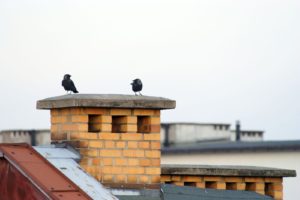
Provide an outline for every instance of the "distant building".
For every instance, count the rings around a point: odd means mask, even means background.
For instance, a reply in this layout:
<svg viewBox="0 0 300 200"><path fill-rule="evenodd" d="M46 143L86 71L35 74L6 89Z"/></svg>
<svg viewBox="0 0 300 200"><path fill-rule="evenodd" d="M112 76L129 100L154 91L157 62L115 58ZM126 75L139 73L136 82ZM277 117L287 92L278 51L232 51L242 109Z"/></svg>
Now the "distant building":
<svg viewBox="0 0 300 200"><path fill-rule="evenodd" d="M178 164L183 165L187 164L194 165L243 165L248 166L250 165L277 168L294 169L298 172L300 171L300 140L295 140L293 141L269 141L247 142L237 142L233 141L225 142L209 142L197 143L186 145L181 145L166 147L162 149L162 158L161 160L162 164ZM284 199L295 200L299 199L299 191L300 178L298 177L291 179L284 179L285 188L284 186Z"/></svg>
<svg viewBox="0 0 300 200"><path fill-rule="evenodd" d="M242 141L253 142L258 141L262 141L262 139L263 141L264 131L256 130L241 130L240 133L241 137L240 140ZM231 130L232 134L232 136L235 136L236 134L236 130ZM235 141L234 139L231 141Z"/></svg>
<svg viewBox="0 0 300 200"><path fill-rule="evenodd" d="M35 198L29 196L25 199L47 199L42 197L47 195L51 199L115 199L115 196L121 200L149 199L153 200L170 199L179 200L202 199L213 200L217 199L232 200L244 199L277 200L283 200L283 178L296 176L296 170L281 169L266 167L252 167L258 163L251 162L251 166L239 166L244 163L228 166L220 166L221 162L214 166L210 165L190 165L197 160L184 165L178 165L185 160L177 157L176 164L162 165L166 158L161 157L160 120L160 110L175 108L175 101L159 97L124 95L76 94L55 97L37 101L37 109L51 109L51 145L33 148L25 144L0 144L0 174L6 175L0 182L0 199L24 199L28 195L40 195ZM14 142L18 142L22 139L33 144L38 144L37 130L22 131L16 130L1 133ZM212 126L208 125L203 129L214 130L218 133L217 137L211 137L203 131L202 138L209 140L226 140L231 134L229 124ZM175 138L174 142L183 141L180 145L189 144L204 144L202 143L189 143L202 139L191 129L188 135ZM203 127L199 126L182 126L184 131L187 128L196 129L196 133L200 133ZM31 193L23 195L27 186L33 191L27 190ZM187 152L186 158L190 157L194 152ZM102 185L109 188L110 192L104 189ZM231 143L237 144L244 143L240 141ZM241 131L237 131L241 140ZM255 144L255 142L247 142L247 144ZM211 157L206 159L219 159ZM274 160L281 162L280 158ZM18 197L13 198L12 194ZM14 178L14 174L19 176ZM166 152L164 148L164 157Z"/></svg>
<svg viewBox="0 0 300 200"><path fill-rule="evenodd" d="M170 145L205 142L228 141L236 141L236 131L230 129L231 125L226 123L184 123L178 122L180 123L161 123L161 142L164 144L168 143ZM31 146L39 145L43 145L50 144L50 129L11 129L9 130L4 130L0 131L0 143L25 143L33 145ZM264 131L256 130L241 130L241 136L240 141L263 141Z"/></svg>
<svg viewBox="0 0 300 200"><path fill-rule="evenodd" d="M174 123L161 123L161 141L165 146L169 146L181 144L194 143L205 142L228 141L237 141L236 133L237 134L236 130L231 130L230 127L232 125L225 123L187 123L178 122ZM240 130L240 136L238 140L243 141L262 141L264 132L262 131Z"/></svg>
<svg viewBox="0 0 300 200"><path fill-rule="evenodd" d="M132 189L140 195L145 190L152 190L153 194L161 191L165 192L171 189L172 191L169 198L163 195L157 195L158 199L192 199L185 194L186 198L181 196L186 189L181 187L188 186L194 187L190 194L198 188L196 196L202 196L206 199L217 199L212 197L229 195L227 199L235 199L230 193L234 193L239 200L248 195L254 195L247 192L254 192L265 196L255 197L248 197L248 199L265 199L270 196L277 200L282 200L283 177L296 177L296 172L291 170L256 167L248 166L231 166L183 165L161 165L161 147L160 110L175 108L175 101L159 97L124 95L78 94L74 94L44 99L37 102L37 109L49 109L51 116L51 141L59 144L65 142L74 146L81 155L80 166L105 186L112 188L113 194L119 197L125 193L132 194ZM204 131L202 135L205 139L226 139L231 137L230 124L216 124L205 127L213 133L218 132L218 137L210 137ZM179 138L185 142L201 139L192 129L189 133ZM175 185L179 187L164 188L163 183ZM194 125L181 127L188 128L195 129ZM197 126L196 130L200 132L202 127ZM178 197L172 198L177 193ZM221 190L232 190L226 192ZM210 194L209 189L213 189Z"/></svg>
<svg viewBox="0 0 300 200"><path fill-rule="evenodd" d="M38 145L43 145L50 144L50 131L49 129L25 130L15 129L17 130L6 130L0 131L0 143L25 143L29 144L33 146Z"/></svg>

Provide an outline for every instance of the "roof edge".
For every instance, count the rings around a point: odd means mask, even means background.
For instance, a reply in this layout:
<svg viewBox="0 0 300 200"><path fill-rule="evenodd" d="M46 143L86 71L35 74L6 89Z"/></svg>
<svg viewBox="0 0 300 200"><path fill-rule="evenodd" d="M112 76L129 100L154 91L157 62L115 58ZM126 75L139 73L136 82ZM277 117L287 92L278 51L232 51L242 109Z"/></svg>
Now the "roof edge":
<svg viewBox="0 0 300 200"><path fill-rule="evenodd" d="M267 141L245 142L226 142L196 143L190 146L174 146L166 147L162 148L162 154L166 155L191 153L195 154L196 153L206 153L229 152L233 153L238 152L259 152L282 151L300 151L300 140L286 140L282 141Z"/></svg>
<svg viewBox="0 0 300 200"><path fill-rule="evenodd" d="M166 164L162 165L162 172L160 172L164 175L172 174L173 175L194 175L217 176L236 176L259 177L296 177L296 171L294 170L285 169L271 168L264 167L248 166L239 166L219 165L221 166L215 165L169 165L171 164L165 165Z"/></svg>
<svg viewBox="0 0 300 200"><path fill-rule="evenodd" d="M110 108L133 108L156 109L174 109L176 106L176 101L169 99L161 97L145 96L125 95L119 94L68 94L70 95L65 95L47 98L46 99L38 100L36 106L37 109L52 109L59 108L82 107L89 107Z"/></svg>

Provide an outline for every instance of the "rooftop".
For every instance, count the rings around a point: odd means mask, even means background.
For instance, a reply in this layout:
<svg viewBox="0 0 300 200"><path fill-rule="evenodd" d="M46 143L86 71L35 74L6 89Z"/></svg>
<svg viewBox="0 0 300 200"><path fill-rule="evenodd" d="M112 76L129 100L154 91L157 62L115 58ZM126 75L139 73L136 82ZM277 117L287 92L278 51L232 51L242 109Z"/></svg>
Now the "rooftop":
<svg viewBox="0 0 300 200"><path fill-rule="evenodd" d="M9 180L3 182L19 182L19 185L25 189L23 189L16 187L15 191L10 191L14 188L8 187L9 191L6 196L13 195L22 195L22 190L27 189L24 187L24 183L28 181L27 185L31 185L31 187L35 189L26 192L33 193L30 195L37 195L49 199L59 199L63 200L74 199L91 199L88 195L75 184L56 168L52 165L44 158L30 146L26 144L0 144L0 157L4 161L5 159L10 165L10 173L15 173L11 174L4 173L3 179L5 179L5 174ZM3 162L2 163L2 171L3 169Z"/></svg>
<svg viewBox="0 0 300 200"><path fill-rule="evenodd" d="M205 126L215 126L213 125L222 126L229 126L232 124L226 123L207 123L191 122L164 122L160 124L163 125L189 125L198 126L196 125Z"/></svg>
<svg viewBox="0 0 300 200"><path fill-rule="evenodd" d="M217 142L197 143L181 145L166 147L162 149L162 154L166 155L171 154L197 153L202 153L225 152L237 152L270 151L300 151L300 140L291 140L289 141L269 141L247 142Z"/></svg>
<svg viewBox="0 0 300 200"><path fill-rule="evenodd" d="M265 167L245 166L239 166L219 165L221 166L215 165L177 165L171 164L173 165L162 165L162 172L160 172L164 175L172 174L173 175L194 175L217 176L238 176L261 177L294 177L296 176L296 172L295 170L291 170L274 168Z"/></svg>
<svg viewBox="0 0 300 200"><path fill-rule="evenodd" d="M84 191L93 199L102 200L116 200L116 198L98 181L90 175L85 172L79 165L76 161L80 160L80 155L76 150L69 146L65 144L56 144L58 145L40 146L34 147L34 149L50 162L54 166L73 182L76 184Z"/></svg>
<svg viewBox="0 0 300 200"><path fill-rule="evenodd" d="M226 200L239 200L243 199L254 200L272 200L273 198L253 192L247 191L222 190L210 189L203 189L192 187L182 187L171 185L163 185L162 188L164 198L162 199L167 200L200 200L198 199L205 200L215 200L219 199Z"/></svg>
<svg viewBox="0 0 300 200"><path fill-rule="evenodd" d="M200 198L206 200L225 199L236 200L240 199L263 200L273 199L267 196L248 191L219 190L215 189L202 189L194 187L186 187L163 184L161 186L159 196L159 190L150 190L145 192L130 190L124 192L125 196L121 193L117 194L106 189L96 180L88 174L83 171L76 161L81 158L76 150L64 143L46 146L32 147L25 144L0 144L0 157L7 159L32 181L42 189L44 193L52 197L51 195L59 195L59 199L74 199L74 195L82 195L83 199L87 198L112 200L117 198L113 194L117 196L120 200L157 200L161 199L168 200L195 200ZM295 170L290 170L264 167L242 166L189 165L162 165L162 175L194 175L217 176L272 177L292 177L296 176Z"/></svg>
<svg viewBox="0 0 300 200"><path fill-rule="evenodd" d="M0 134L10 133L15 132L29 132L29 133L33 131L36 132L50 132L50 130L48 129L9 129L5 130L0 130Z"/></svg>
<svg viewBox="0 0 300 200"><path fill-rule="evenodd" d="M148 96L123 95L121 94L69 94L67 95L57 96L44 99L37 102L37 109L51 109L58 108L81 107L94 107L125 108L138 108L159 109L171 109L175 108L176 104L174 100L167 99L167 98Z"/></svg>
<svg viewBox="0 0 300 200"><path fill-rule="evenodd" d="M272 200L273 198L253 192L247 191L222 190L212 189L202 189L194 187L181 186L177 186L168 184L163 184L161 187L161 197L138 196L119 196L117 197L121 200L161 200L159 199L168 200L200 200L198 199L205 200L214 200L218 199L227 200L239 200L243 199L254 200Z"/></svg>

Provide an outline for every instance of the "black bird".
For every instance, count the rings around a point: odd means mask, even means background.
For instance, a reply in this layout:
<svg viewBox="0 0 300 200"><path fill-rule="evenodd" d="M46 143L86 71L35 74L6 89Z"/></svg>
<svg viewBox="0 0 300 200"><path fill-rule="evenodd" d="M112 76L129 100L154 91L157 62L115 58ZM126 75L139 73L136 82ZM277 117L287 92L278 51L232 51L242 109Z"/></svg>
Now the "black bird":
<svg viewBox="0 0 300 200"><path fill-rule="evenodd" d="M142 95L140 92L142 90L143 84L142 86L142 81L139 79L134 79L132 83L131 82L132 88L132 89L135 93L135 95L137 95L136 92L139 92L139 94Z"/></svg>
<svg viewBox="0 0 300 200"><path fill-rule="evenodd" d="M65 74L62 82L62 85L67 92L68 93L69 91L74 93L78 93L78 92L75 86L73 81L70 79L71 75L67 74Z"/></svg>

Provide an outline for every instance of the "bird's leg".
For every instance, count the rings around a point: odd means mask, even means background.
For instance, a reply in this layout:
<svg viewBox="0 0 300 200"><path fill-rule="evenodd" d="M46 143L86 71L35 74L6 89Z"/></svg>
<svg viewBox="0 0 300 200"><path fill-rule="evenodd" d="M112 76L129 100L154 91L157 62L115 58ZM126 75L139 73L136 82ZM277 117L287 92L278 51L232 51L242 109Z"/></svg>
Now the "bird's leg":
<svg viewBox="0 0 300 200"><path fill-rule="evenodd" d="M135 91L135 96L137 96L136 92Z"/></svg>
<svg viewBox="0 0 300 200"><path fill-rule="evenodd" d="M140 93L142 92L139 92L140 96L144 96Z"/></svg>

